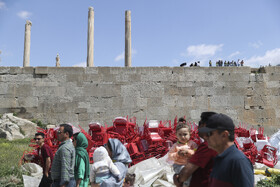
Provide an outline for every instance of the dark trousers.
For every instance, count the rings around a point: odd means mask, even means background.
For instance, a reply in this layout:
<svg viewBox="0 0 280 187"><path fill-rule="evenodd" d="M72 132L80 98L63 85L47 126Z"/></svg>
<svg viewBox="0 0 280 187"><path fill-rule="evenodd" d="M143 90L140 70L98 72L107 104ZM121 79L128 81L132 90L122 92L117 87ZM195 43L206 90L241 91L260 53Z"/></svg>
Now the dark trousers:
<svg viewBox="0 0 280 187"><path fill-rule="evenodd" d="M76 182L74 178L70 178L70 180L68 184L67 183L66 187L75 187L76 186ZM59 187L60 186L59 183L60 185L60 180L54 180L53 185L52 183L52 187Z"/></svg>
<svg viewBox="0 0 280 187"><path fill-rule="evenodd" d="M44 173L43 176L39 185L39 187L51 187L51 185L53 182L49 174L48 178Z"/></svg>

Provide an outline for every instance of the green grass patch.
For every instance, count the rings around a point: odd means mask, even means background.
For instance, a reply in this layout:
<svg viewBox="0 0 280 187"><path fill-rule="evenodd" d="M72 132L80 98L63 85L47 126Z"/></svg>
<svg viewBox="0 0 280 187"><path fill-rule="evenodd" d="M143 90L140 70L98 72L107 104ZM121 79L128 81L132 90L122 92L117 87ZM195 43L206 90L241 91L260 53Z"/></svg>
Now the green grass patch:
<svg viewBox="0 0 280 187"><path fill-rule="evenodd" d="M26 138L26 139L15 140L13 141L9 141L5 139L0 139L0 186L23 186L22 179L22 173L19 164L24 151L26 150L30 150L33 148L29 147L30 142L30 138Z"/></svg>

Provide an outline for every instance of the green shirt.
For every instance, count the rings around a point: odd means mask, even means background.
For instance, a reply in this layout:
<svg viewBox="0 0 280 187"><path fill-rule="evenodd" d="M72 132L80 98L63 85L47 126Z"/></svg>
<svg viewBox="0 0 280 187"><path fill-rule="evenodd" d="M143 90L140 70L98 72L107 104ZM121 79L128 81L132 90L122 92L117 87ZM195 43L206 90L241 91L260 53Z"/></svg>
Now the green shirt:
<svg viewBox="0 0 280 187"><path fill-rule="evenodd" d="M82 179L80 185L78 186L83 187L88 187L89 179L90 178L84 179L85 171L85 163L82 158L80 164L78 167L78 171L79 172L75 173L75 177L76 181L78 179Z"/></svg>

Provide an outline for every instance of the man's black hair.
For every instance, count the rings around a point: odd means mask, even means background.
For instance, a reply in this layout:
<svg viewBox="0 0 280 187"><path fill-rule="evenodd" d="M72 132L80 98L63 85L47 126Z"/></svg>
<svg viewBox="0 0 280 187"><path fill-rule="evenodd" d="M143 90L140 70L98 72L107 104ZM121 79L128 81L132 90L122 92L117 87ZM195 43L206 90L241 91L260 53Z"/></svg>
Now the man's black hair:
<svg viewBox="0 0 280 187"><path fill-rule="evenodd" d="M186 122L185 118L184 117L180 117L178 121L179 122Z"/></svg>
<svg viewBox="0 0 280 187"><path fill-rule="evenodd" d="M38 132L35 134L35 138L37 136L42 136L43 139L45 137L45 134L42 132Z"/></svg>
<svg viewBox="0 0 280 187"><path fill-rule="evenodd" d="M60 127L64 127L64 133L68 132L69 136L69 138L71 138L73 134L73 129L71 125L67 124L60 124Z"/></svg>

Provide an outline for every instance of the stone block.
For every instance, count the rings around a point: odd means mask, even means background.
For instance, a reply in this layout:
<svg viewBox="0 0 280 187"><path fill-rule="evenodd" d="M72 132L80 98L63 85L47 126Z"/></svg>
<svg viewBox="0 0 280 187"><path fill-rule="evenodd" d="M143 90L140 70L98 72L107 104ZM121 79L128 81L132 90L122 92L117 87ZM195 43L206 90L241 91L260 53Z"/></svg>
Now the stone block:
<svg viewBox="0 0 280 187"><path fill-rule="evenodd" d="M249 81L254 82L263 82L264 80L264 74L255 73L251 73L249 79Z"/></svg>
<svg viewBox="0 0 280 187"><path fill-rule="evenodd" d="M75 114L87 113L87 108L76 108L74 111Z"/></svg>
<svg viewBox="0 0 280 187"><path fill-rule="evenodd" d="M268 74L273 73L280 73L280 66L269 66L271 67L268 66L263 68L266 70L264 71Z"/></svg>
<svg viewBox="0 0 280 187"><path fill-rule="evenodd" d="M38 97L18 97L17 99L18 103L18 107L37 107L38 105Z"/></svg>
<svg viewBox="0 0 280 187"><path fill-rule="evenodd" d="M22 72L22 68L18 67L10 67L10 74L12 75L21 74Z"/></svg>
<svg viewBox="0 0 280 187"><path fill-rule="evenodd" d="M280 77L280 72L272 72L274 73L267 74L268 82L273 81L278 81L279 83Z"/></svg>
<svg viewBox="0 0 280 187"><path fill-rule="evenodd" d="M48 73L48 67L35 67L35 74L38 75L47 75Z"/></svg>
<svg viewBox="0 0 280 187"><path fill-rule="evenodd" d="M280 79L276 81L270 81L266 82L266 87L269 88L279 88L280 86Z"/></svg>
<svg viewBox="0 0 280 187"><path fill-rule="evenodd" d="M10 72L10 67L0 67L0 75L9 74Z"/></svg>
<svg viewBox="0 0 280 187"><path fill-rule="evenodd" d="M83 74L70 74L66 75L66 81L69 82L83 82L85 77L85 75Z"/></svg>
<svg viewBox="0 0 280 187"><path fill-rule="evenodd" d="M90 120L89 114L85 113L82 113L78 114L78 120L81 121L86 121Z"/></svg>
<svg viewBox="0 0 280 187"><path fill-rule="evenodd" d="M229 106L229 107L234 108L238 107L243 108L244 108L244 96L240 95L242 96L229 96L229 102L228 100Z"/></svg>
<svg viewBox="0 0 280 187"><path fill-rule="evenodd" d="M101 79L98 74L85 74L83 78L85 82L98 83L102 80Z"/></svg>
<svg viewBox="0 0 280 187"><path fill-rule="evenodd" d="M15 108L17 106L17 102L16 98L11 97L7 98L3 97L0 97L0 108Z"/></svg>
<svg viewBox="0 0 280 187"><path fill-rule="evenodd" d="M159 107L163 105L162 100L162 98L160 97L151 97L153 98L148 98L147 101L147 107Z"/></svg>
<svg viewBox="0 0 280 187"><path fill-rule="evenodd" d="M110 84L96 84L94 85L88 86L83 88L84 96L104 97L115 97L120 96L121 91L121 87L120 85Z"/></svg>
<svg viewBox="0 0 280 187"><path fill-rule="evenodd" d="M115 97L113 98L112 99L112 108L115 109L119 109L123 102L123 97ZM138 99L138 98L133 98L136 99L136 103ZM137 106L139 106L138 103Z"/></svg>
<svg viewBox="0 0 280 187"><path fill-rule="evenodd" d="M4 95L10 97L14 96L15 94L15 85L11 84L8 84L0 83L0 95Z"/></svg>
<svg viewBox="0 0 280 187"><path fill-rule="evenodd" d="M213 107L224 107L229 106L228 102L229 100L229 96L217 95L210 98L210 106Z"/></svg>
<svg viewBox="0 0 280 187"><path fill-rule="evenodd" d="M33 75L34 71L34 67L22 67L22 73L25 74L29 74Z"/></svg>
<svg viewBox="0 0 280 187"><path fill-rule="evenodd" d="M198 96L200 96L205 95L203 96L207 95L205 96L210 95L215 95L216 90L215 89L214 87L196 87L195 91L195 95Z"/></svg>
<svg viewBox="0 0 280 187"><path fill-rule="evenodd" d="M122 108L126 109L130 108L134 108L138 105L136 105L137 102L135 98L129 97L123 97L122 101L123 100L121 107Z"/></svg>
<svg viewBox="0 0 280 187"><path fill-rule="evenodd" d="M98 67L86 67L85 70L85 74L98 74L98 70L101 68Z"/></svg>
<svg viewBox="0 0 280 187"><path fill-rule="evenodd" d="M192 87L194 84L194 82L192 81L178 81L177 83L177 87Z"/></svg>
<svg viewBox="0 0 280 187"><path fill-rule="evenodd" d="M195 87L184 87L168 86L169 85L165 86L164 91L164 95L172 95L172 96L176 95L187 96L191 96L196 94Z"/></svg>
<svg viewBox="0 0 280 187"><path fill-rule="evenodd" d="M33 92L34 96L48 96L52 97L63 96L65 95L66 89L65 87L48 86L44 87L35 88Z"/></svg>
<svg viewBox="0 0 280 187"><path fill-rule="evenodd" d="M87 109L90 108L90 102L78 102L78 108L83 108ZM76 101L78 100L73 99Z"/></svg>
<svg viewBox="0 0 280 187"><path fill-rule="evenodd" d="M35 87L45 87L47 86L48 87L52 87L59 86L59 83L57 82L53 82L41 81L40 79L38 80L34 80L36 81L32 82L32 86L34 89L34 86L36 89L40 89L38 88Z"/></svg>
<svg viewBox="0 0 280 187"><path fill-rule="evenodd" d="M20 84L16 86L15 89L15 96L18 97L23 97L32 96L33 94L32 85L28 84Z"/></svg>
<svg viewBox="0 0 280 187"><path fill-rule="evenodd" d="M87 68L84 67L48 67L48 73L51 74L67 75L68 74L78 74L80 75L85 73L85 69Z"/></svg>

